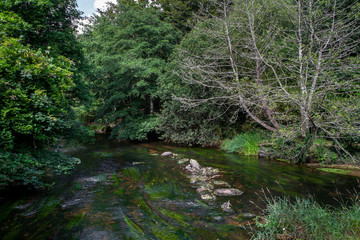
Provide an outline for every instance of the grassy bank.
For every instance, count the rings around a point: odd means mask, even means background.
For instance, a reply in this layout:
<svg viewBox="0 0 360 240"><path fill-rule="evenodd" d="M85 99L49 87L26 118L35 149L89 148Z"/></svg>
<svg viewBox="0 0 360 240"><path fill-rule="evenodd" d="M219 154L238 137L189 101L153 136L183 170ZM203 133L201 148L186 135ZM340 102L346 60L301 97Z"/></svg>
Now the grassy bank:
<svg viewBox="0 0 360 240"><path fill-rule="evenodd" d="M244 132L237 134L230 138L224 139L221 145L221 149L227 152L250 156L269 157L267 158L280 159L293 163L310 164L317 164L329 166L342 166L339 168L344 168L360 166L360 145L355 142L349 141L345 143L341 144L341 146L346 148L341 148L332 141L320 138L310 139L309 138L303 139L301 138L289 139L282 137L257 129L253 130L244 130Z"/></svg>
<svg viewBox="0 0 360 240"><path fill-rule="evenodd" d="M349 206L342 205L340 208L332 209L326 206L322 206L312 199L303 199L297 198L293 201L286 198L275 198L267 199L268 206L262 217L258 217L256 221L257 230L253 236L253 239L360 239L360 200L358 195Z"/></svg>

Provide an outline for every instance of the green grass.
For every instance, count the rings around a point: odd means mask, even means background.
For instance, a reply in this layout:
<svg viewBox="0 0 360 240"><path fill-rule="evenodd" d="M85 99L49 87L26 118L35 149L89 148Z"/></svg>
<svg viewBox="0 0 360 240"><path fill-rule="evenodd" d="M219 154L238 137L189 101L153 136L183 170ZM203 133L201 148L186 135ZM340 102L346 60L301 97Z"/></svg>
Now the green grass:
<svg viewBox="0 0 360 240"><path fill-rule="evenodd" d="M295 202L285 198L275 198L267 199L268 207L264 212L263 216L257 218L256 222L257 230L252 239L339 239L360 239L360 200L358 196L353 202L351 206L343 206L334 210L320 205L313 199L307 199L295 198Z"/></svg>
<svg viewBox="0 0 360 240"><path fill-rule="evenodd" d="M227 152L238 153L249 156L257 156L258 154L259 149L259 145L262 141L263 140L261 134L257 132L248 132L240 134L237 135L233 138L224 140L222 145L221 148Z"/></svg>

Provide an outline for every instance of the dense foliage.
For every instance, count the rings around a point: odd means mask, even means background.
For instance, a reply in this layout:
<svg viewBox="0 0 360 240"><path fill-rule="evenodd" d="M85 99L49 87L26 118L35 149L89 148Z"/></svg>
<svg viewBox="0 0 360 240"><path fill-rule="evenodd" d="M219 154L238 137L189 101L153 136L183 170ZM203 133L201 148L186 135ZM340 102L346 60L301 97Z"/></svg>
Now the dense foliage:
<svg viewBox="0 0 360 240"><path fill-rule="evenodd" d="M103 130L110 129L113 137L120 139L143 140L154 138L185 144L217 145L225 139L222 147L229 151L255 155L260 151L301 162L316 158L325 163L349 160L355 164L359 152L360 130L359 39L360 33L359 14L360 4L355 1L282 1L202 0L151 1L119 0L90 18L82 34L77 34L75 25L80 16L75 0L17 0L0 2L0 108L1 184L32 183L39 186L40 176L56 168L48 160L49 150L61 136L75 135L78 139L81 127L75 118ZM74 160L59 155L54 161L63 170L74 165ZM33 170L20 171L26 168Z"/></svg>
<svg viewBox="0 0 360 240"><path fill-rule="evenodd" d="M94 91L102 103L97 115L102 122L113 126L113 135L118 138L143 140L156 129L156 120L155 113L159 111L158 80L163 74L168 59L179 38L179 33L170 24L160 20L159 13L156 9L122 4L117 6L113 6L93 19L94 23L81 38L86 49L87 55L94 67L93 74Z"/></svg>
<svg viewBox="0 0 360 240"><path fill-rule="evenodd" d="M112 128L113 137L137 140L145 140L156 130L161 139L180 143L205 145L217 143L226 138L233 137L240 131L247 131L241 128L246 119L255 123L254 128L264 128L271 133L267 144L279 157L290 158L296 162L303 162L320 155L330 161L336 156L356 162L357 143L360 133L357 121L359 114L359 50L357 46L359 34L358 23L359 4L349 1L340 3L330 0L311 3L304 1L230 1L226 0L192 1L139 1L126 0L110 5L107 10L94 17L81 39L88 58L94 66L88 78L95 87L93 91L97 97L97 118ZM321 140L332 142L320 153L312 147ZM252 155L258 153L259 147L253 147ZM235 140L231 143L248 142Z"/></svg>
<svg viewBox="0 0 360 240"><path fill-rule="evenodd" d="M0 16L0 76L0 162L0 186L22 184L40 187L44 184L41 178L46 174L68 172L79 160L67 157L60 153L53 153L48 149L56 143L58 138L72 132L75 124L71 111L71 106L76 96L72 93L77 86L74 80L74 71L78 66L67 57L71 57L75 60L81 58L80 47L76 50L67 48L67 44L75 46L74 28L71 21L80 15L75 9L75 1L2 1L0 5L1 9Z"/></svg>

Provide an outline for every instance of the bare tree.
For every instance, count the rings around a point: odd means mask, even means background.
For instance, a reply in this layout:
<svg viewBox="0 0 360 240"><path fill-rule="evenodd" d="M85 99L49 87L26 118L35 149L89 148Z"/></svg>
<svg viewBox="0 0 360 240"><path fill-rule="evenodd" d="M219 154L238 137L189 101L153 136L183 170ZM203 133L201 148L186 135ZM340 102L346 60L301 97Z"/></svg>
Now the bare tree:
<svg viewBox="0 0 360 240"><path fill-rule="evenodd" d="M209 101L222 102L228 106L237 106L238 111L243 111L253 120L268 130L291 139L312 137L310 142L305 145L301 152L306 152L311 145L314 138L319 132L324 137L333 139L342 151L350 155L339 143L339 138L346 136L355 137L360 136L359 73L359 63L356 57L356 48L359 43L359 26L357 18L359 7L355 4L346 6L336 0L321 1L317 0L276 1L268 0L240 0L234 1L225 0L213 2L218 8L216 16L209 11L205 15L211 17L202 19L192 33L195 37L208 39L208 45L204 45L202 49L180 48L178 57L180 69L177 73L187 83L200 85L222 92L216 97L200 99L176 98L186 104L194 106Z"/></svg>

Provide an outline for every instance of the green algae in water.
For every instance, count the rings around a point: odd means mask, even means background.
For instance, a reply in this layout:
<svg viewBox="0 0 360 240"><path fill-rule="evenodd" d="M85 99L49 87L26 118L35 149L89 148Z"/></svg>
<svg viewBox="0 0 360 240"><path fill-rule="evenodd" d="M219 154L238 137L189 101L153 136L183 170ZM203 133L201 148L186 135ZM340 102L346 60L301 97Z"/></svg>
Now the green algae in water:
<svg viewBox="0 0 360 240"><path fill-rule="evenodd" d="M75 215L69 222L65 227L66 230L70 230L75 227L76 227L82 222L83 222L85 215L85 213L80 213L82 214Z"/></svg>
<svg viewBox="0 0 360 240"><path fill-rule="evenodd" d="M114 157L114 153L97 152L94 152L92 155L96 157L106 158L113 157Z"/></svg>
<svg viewBox="0 0 360 240"><path fill-rule="evenodd" d="M121 188L116 190L115 189L114 194L115 194L120 196L124 194L124 192L125 192L123 188Z"/></svg>
<svg viewBox="0 0 360 240"><path fill-rule="evenodd" d="M180 214L173 211L172 211L165 209L160 209L160 212L165 216L173 220L177 223L181 225L183 227L188 228L192 228L190 227L192 226L185 221L189 219L183 215Z"/></svg>
<svg viewBox="0 0 360 240"><path fill-rule="evenodd" d="M345 175L350 173L352 171L342 169L330 168L319 168L317 169L325 172L340 174L345 174Z"/></svg>
<svg viewBox="0 0 360 240"><path fill-rule="evenodd" d="M145 236L145 234L141 228L132 221L122 212L122 216L124 219L124 220L128 226L132 236L133 237L136 239L146 239Z"/></svg>
<svg viewBox="0 0 360 240"><path fill-rule="evenodd" d="M291 161L290 160L284 159L276 159L277 161L289 163L290 165Z"/></svg>
<svg viewBox="0 0 360 240"><path fill-rule="evenodd" d="M131 178L136 181L139 181L141 177L141 175L139 169L135 167L128 167L123 170L123 175Z"/></svg>
<svg viewBox="0 0 360 240"><path fill-rule="evenodd" d="M2 239L5 240L11 240L19 238L20 236L19 237L21 230L22 232L22 225L20 224L17 225L12 227L9 233L8 232L5 236L4 235Z"/></svg>
<svg viewBox="0 0 360 240"><path fill-rule="evenodd" d="M117 176L115 172L114 174L113 172L112 179L114 183L113 184L114 187L118 187L119 186L121 181L120 180Z"/></svg>
<svg viewBox="0 0 360 240"><path fill-rule="evenodd" d="M141 197L137 199L137 203L138 207L151 217L152 221L147 222L147 224L146 229L147 229L159 239L166 240L188 239L191 239L186 232L179 228L177 228L164 221L162 217L161 217L152 210L145 201L142 197Z"/></svg>

